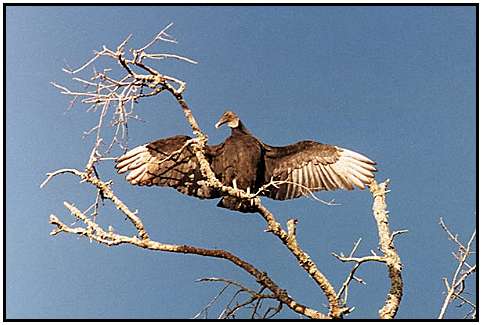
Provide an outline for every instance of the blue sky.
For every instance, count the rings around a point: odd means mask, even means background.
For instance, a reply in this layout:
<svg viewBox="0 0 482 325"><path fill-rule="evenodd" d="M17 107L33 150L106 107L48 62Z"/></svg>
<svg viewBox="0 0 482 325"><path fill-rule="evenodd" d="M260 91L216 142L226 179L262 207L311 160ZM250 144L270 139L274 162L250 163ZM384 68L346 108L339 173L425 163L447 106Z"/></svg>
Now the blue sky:
<svg viewBox="0 0 482 325"><path fill-rule="evenodd" d="M450 255L453 247L438 224L440 217L466 241L475 227L476 200L475 159L475 7L338 7L334 6L304 7L66 7L46 7L8 7L6 17L6 101L6 227L7 317L14 318L192 318L222 287L194 282L201 277L226 277L256 287L248 275L227 262L213 259L147 251L127 246L110 248L70 235L49 236L48 216L53 213L67 222L74 222L61 203L66 200L85 210L92 202L96 191L71 176L59 176L42 190L38 189L47 172L64 167L83 168L95 138L81 135L95 124L97 116L79 105L67 111L68 99L49 84L50 80L72 86L62 67L83 65L102 44L112 48L132 32L132 47L143 45L170 21L175 23L171 31L180 44L159 44L158 51L186 55L199 62L196 66L176 61L156 63L159 70L178 76L189 84L185 96L211 144L220 142L229 134L227 128L216 130L213 125L226 108L236 111L248 128L258 137L270 145L284 145L308 138L362 152L379 163L378 181L390 178L392 191L388 199L392 229L410 230L395 241L404 266L405 294L398 314L400 318L436 318L444 297L443 277L451 275L457 263ZM134 188L117 175L108 161L99 169L103 179L113 179L113 189L133 210L138 209L152 238L164 242L227 249L263 270L300 302L324 310L325 298L274 236L263 232L265 224L258 215L243 214L216 208L216 201L201 201L165 188ZM338 290L350 267L331 257L331 252L349 252L357 238L363 238L358 253L365 256L377 246L376 228L371 212L371 197L368 191L318 193L325 200L335 199L341 206L326 206L306 198L290 201L263 200L283 224L291 217L299 218L298 241ZM144 121L129 124L130 142L133 146L167 136L191 133L176 102L166 94L140 102L137 112ZM368 285L353 284L348 305L356 307L350 318L375 318L387 292L388 280L383 265L363 265L358 274ZM134 232L107 202L98 221L128 235ZM463 313L451 307L447 316L456 317ZM469 280L468 291L475 295L474 282ZM282 317L298 317L285 308Z"/></svg>

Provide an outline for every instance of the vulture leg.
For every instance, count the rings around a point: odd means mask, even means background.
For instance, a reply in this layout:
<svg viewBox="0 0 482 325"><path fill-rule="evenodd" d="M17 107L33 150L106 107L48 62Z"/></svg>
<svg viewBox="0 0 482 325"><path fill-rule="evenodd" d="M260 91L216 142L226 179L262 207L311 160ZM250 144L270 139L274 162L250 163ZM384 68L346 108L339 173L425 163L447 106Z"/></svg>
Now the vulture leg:
<svg viewBox="0 0 482 325"><path fill-rule="evenodd" d="M256 205L255 204L255 198L251 198L249 201L249 204L252 206ZM250 189L250 187L247 187L247 191L246 191L249 196L251 194Z"/></svg>

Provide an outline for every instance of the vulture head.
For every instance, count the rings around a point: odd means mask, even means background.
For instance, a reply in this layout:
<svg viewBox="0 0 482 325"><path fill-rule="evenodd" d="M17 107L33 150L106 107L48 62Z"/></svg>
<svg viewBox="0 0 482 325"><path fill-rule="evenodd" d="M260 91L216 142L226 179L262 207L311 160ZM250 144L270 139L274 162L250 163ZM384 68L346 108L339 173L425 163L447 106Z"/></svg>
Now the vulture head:
<svg viewBox="0 0 482 325"><path fill-rule="evenodd" d="M239 126L240 122L239 118L234 112L230 111L226 111L220 118L216 124L215 125L216 128L218 128L222 125L226 123L231 128L236 128Z"/></svg>

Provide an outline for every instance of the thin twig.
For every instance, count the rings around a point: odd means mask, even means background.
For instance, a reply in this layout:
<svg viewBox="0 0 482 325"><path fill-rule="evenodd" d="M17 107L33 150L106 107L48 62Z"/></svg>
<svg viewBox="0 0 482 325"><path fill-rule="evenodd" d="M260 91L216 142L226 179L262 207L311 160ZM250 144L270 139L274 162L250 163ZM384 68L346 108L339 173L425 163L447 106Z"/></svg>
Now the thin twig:
<svg viewBox="0 0 482 325"><path fill-rule="evenodd" d="M476 271L476 266L471 266L466 262L471 253L471 247L476 235L476 231L475 229L468 241L465 245L460 242L457 235L452 233L445 224L442 218L440 218L439 224L448 235L450 240L454 242L461 253L457 258L458 264L449 285L447 278L444 278L444 282L447 289L447 293L438 316L438 319L444 319L448 306L454 299L459 299L472 306L476 305L468 302L469 301L461 296L465 289L465 281L468 276ZM464 266L469 267L464 271ZM476 311L474 307L474 315Z"/></svg>
<svg viewBox="0 0 482 325"><path fill-rule="evenodd" d="M269 183L265 184L259 188L257 192L253 194L252 195L253 198L260 196L263 192L268 191L270 187L274 187L277 188L281 185L286 184L290 184L299 187L305 191L304 196L309 196L316 201L329 206L334 206L341 205L334 202L334 200L326 201L325 201L317 197L313 192L321 189L323 188L310 188L302 184L286 180L280 180L276 181L272 179Z"/></svg>

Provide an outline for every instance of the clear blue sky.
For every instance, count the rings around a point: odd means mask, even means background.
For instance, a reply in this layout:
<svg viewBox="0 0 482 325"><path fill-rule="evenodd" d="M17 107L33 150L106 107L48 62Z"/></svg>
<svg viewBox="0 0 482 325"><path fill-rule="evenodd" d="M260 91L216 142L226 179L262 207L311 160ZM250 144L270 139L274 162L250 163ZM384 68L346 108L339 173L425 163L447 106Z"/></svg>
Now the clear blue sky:
<svg viewBox="0 0 482 325"><path fill-rule="evenodd" d="M58 177L42 190L38 189L47 172L64 167L83 168L95 138L82 138L82 133L94 125L97 116L79 105L67 112L68 99L50 85L50 81L72 85L61 69L67 65L78 67L104 44L113 48L130 33L134 33L132 47L144 44L169 22L176 23L171 32L179 41L179 45L164 44L159 50L188 56L200 62L197 66L178 62L159 62L157 67L188 82L186 97L211 143L218 143L228 135L228 129L215 130L214 123L227 107L237 112L253 133L270 145L285 145L305 138L338 145L364 153L379 163L378 181L390 178L392 191L388 199L392 229L410 230L395 241L404 265L405 294L398 316L402 318L436 318L443 300L442 277L452 275L456 262L450 255L453 247L438 224L439 216L466 241L475 226L476 207L475 150L475 7L110 7L7 7L6 204L7 317L14 318L188 318L196 314L220 290L220 285L195 283L197 278L214 276L235 279L254 286L249 276L224 260L147 251L127 246L110 248L68 235L49 237L48 217L52 212L67 222L73 221L61 202L68 201L83 209L89 206L96 191L69 175ZM215 208L216 202L186 197L168 188L136 188L127 185L122 176L114 175L112 163L106 162L100 170L102 178L113 179L113 188L128 205L139 211L153 240L227 249L265 271L301 303L322 309L326 300L277 238L265 232L262 217ZM351 266L333 259L331 251L348 253L357 239L363 237L358 255L366 255L377 246L376 228L371 212L371 195L366 191L319 193L323 200L335 199L341 206L329 207L307 198L282 202L263 200L283 223L291 217L299 218L298 241L338 289ZM129 128L131 146L168 136L191 133L180 110L168 95L140 102L138 112L146 123L133 122ZM387 293L388 279L383 265L364 265L358 273L369 285L352 284L349 304L356 307L351 318L375 317ZM124 233L133 234L131 227L107 204L98 220ZM450 308L448 316L460 316L460 311ZM286 309L282 317L298 317ZM473 280L467 290L475 295Z"/></svg>

